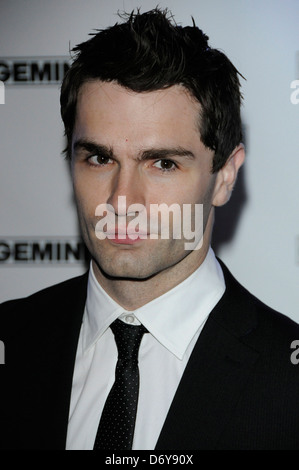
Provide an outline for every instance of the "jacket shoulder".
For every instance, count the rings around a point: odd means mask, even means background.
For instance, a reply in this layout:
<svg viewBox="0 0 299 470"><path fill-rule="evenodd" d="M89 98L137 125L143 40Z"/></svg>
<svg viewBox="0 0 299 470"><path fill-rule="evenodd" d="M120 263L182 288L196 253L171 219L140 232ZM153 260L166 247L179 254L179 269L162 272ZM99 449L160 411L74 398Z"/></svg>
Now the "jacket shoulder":
<svg viewBox="0 0 299 470"><path fill-rule="evenodd" d="M278 340L283 337L296 339L299 339L299 324L288 316L283 313L277 311L267 305L250 292L236 280L222 261L218 260L220 263L224 274L226 286L226 291L221 301L221 313L218 318L221 319L225 316L225 321L244 338L250 331L263 331L265 338L275 338Z"/></svg>
<svg viewBox="0 0 299 470"><path fill-rule="evenodd" d="M9 300L0 304L0 323L1 337L5 334L6 330L10 331L15 328L19 328L33 321L39 321L45 317L45 315L55 317L55 313L62 310L63 306L65 311L71 310L74 306L85 303L88 277L88 273L84 274L48 287L34 293L27 297Z"/></svg>

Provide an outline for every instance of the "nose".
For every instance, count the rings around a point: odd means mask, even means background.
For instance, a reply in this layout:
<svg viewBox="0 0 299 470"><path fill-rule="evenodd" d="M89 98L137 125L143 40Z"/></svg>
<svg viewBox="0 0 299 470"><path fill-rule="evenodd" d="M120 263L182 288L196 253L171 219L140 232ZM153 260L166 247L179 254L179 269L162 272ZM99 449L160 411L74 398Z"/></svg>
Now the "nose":
<svg viewBox="0 0 299 470"><path fill-rule="evenodd" d="M134 204L141 204L145 207L145 186L138 168L130 167L120 167L114 176L111 183L110 194L107 203L113 206L116 215L121 216L131 216L135 215L135 211L129 208Z"/></svg>

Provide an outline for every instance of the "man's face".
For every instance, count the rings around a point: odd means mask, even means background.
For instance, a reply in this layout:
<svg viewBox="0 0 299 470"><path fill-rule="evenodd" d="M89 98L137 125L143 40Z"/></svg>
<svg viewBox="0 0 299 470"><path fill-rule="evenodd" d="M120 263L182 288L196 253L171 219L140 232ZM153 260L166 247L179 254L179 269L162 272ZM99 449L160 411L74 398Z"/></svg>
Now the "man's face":
<svg viewBox="0 0 299 470"><path fill-rule="evenodd" d="M164 90L142 93L132 92L117 84L95 81L84 84L79 92L75 125L72 140L72 175L81 229L86 244L92 256L96 274L103 272L110 277L144 279L172 268L180 263L182 267L188 264L188 271L194 270L201 262L208 248L209 234L205 234L202 249L191 251L186 250L184 237L173 239L170 232L169 239L162 238L161 232L157 231L157 239L151 238L149 232L151 204L177 205L190 204L194 210L195 204L204 204L203 224L210 232L212 224L208 222L215 192L216 176L210 173L213 153L202 144L198 128L200 105L182 86L174 86ZM124 230L136 215L128 211L130 204L141 204L148 215L148 236L135 240L118 237L99 239L96 235L96 226L100 219L96 214L96 207L107 203L115 212L116 232Z"/></svg>

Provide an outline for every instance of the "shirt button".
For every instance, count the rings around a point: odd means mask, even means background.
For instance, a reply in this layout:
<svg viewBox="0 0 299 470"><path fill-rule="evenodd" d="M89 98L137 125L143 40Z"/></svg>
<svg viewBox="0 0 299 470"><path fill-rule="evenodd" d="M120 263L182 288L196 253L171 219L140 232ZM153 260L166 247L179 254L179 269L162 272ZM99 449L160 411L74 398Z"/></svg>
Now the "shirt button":
<svg viewBox="0 0 299 470"><path fill-rule="evenodd" d="M125 319L126 322L131 324L134 323L135 319L134 315L127 315L126 314Z"/></svg>

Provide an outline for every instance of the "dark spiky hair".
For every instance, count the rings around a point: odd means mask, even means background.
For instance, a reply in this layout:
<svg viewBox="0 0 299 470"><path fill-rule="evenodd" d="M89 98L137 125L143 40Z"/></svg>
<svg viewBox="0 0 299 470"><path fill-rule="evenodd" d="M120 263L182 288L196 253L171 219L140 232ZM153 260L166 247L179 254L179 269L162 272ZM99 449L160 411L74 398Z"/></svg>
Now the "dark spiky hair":
<svg viewBox="0 0 299 470"><path fill-rule="evenodd" d="M193 25L184 27L177 25L169 11L157 8L143 14L139 11L121 15L123 22L92 34L92 38L74 48L75 58L63 81L61 91L61 112L67 139L66 155L71 158L71 143L76 114L77 99L80 88L85 82L96 79L106 82L115 81L122 86L136 92L148 92L182 84L201 105L201 112L199 118L199 132L204 145L215 152L212 171L216 172L222 167L233 150L242 141L240 110L241 99L239 73L224 53L209 47L208 38L195 24L193 19Z"/></svg>

